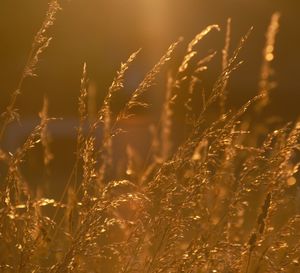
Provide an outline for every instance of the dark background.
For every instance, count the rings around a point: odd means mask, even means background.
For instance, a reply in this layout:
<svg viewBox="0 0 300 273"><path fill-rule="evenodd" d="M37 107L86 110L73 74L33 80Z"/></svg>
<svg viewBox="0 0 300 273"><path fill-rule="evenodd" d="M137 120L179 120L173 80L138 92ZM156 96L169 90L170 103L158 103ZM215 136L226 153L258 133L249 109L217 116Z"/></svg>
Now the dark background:
<svg viewBox="0 0 300 273"><path fill-rule="evenodd" d="M242 53L245 64L235 73L230 82L230 102L234 108L256 94L265 39L265 35L272 13L278 10L281 14L280 31L277 37L273 66L275 70L275 78L278 85L272 96L272 102L267 111L275 116L279 116L285 121L294 120L299 116L300 80L300 26L299 22L300 8L300 1L294 0L125 0L74 0L61 2L63 10L58 13L56 22L50 31L53 40L42 56L37 71L38 77L25 80L17 105L22 118L20 124L15 123L9 127L5 140L7 150L13 151L29 133L37 121L37 115L41 108L44 94L49 98L49 106L50 116L65 117L65 122L53 128L52 136L59 143L53 147L55 153L74 154L75 141L68 141L75 136L77 105L83 61L87 62L90 81L96 87L99 104L121 62L126 60L130 54L142 47L142 51L128 76L125 92L131 92L143 76L177 38L182 35L187 42L209 24L220 24L222 33L210 35L208 44L202 48L205 53L211 48L219 50L223 48L226 19L232 17L232 36L231 53L241 37L251 26L255 27ZM9 96L16 86L26 60L34 36L43 21L47 7L47 0L2 0L0 6L0 108L2 113L8 103ZM58 157L57 164L63 164L68 171L72 164L63 157ZM213 82L221 67L216 67L207 80ZM142 129L143 125L137 122L137 130Z"/></svg>

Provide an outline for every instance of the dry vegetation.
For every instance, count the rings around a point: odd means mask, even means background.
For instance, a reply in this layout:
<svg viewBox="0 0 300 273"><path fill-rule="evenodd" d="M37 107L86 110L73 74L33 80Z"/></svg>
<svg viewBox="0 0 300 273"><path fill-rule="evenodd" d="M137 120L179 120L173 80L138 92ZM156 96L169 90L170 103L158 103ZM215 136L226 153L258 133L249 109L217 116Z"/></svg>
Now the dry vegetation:
<svg viewBox="0 0 300 273"><path fill-rule="evenodd" d="M230 55L230 19L224 32L224 49L222 53L222 70L211 91L202 89L201 75L218 54L214 53L202 58L198 57L197 45L213 31L221 31L218 25L209 26L186 45L186 52L177 69L167 75L166 98L159 124L154 133L153 142L143 168L136 164L138 152L128 145L126 157L126 169L122 179L115 180L112 172L114 138L122 133L120 122L125 119L130 119L136 108L149 106L141 100L144 92L153 85L162 68L176 54L176 47L185 45L181 38L170 46L166 53L145 77L119 113L113 113L111 106L115 97L124 87L125 74L140 53L134 52L118 71L94 120L88 118L88 69L84 63L78 107L79 119L76 160L61 200L49 199L45 196L33 195L29 185L24 178L21 167L29 151L39 146L43 147L45 170L55 156L51 152L48 137L48 104L46 98L40 115L41 121L22 146L13 154L6 152L4 146L0 151L0 158L5 167L2 174L0 202L0 272L201 272L299 272L300 254L300 231L299 196L296 179L299 165L299 148L300 122L291 123L271 132L266 125L263 139L257 128L263 126L257 118L269 100L269 93L274 85L271 81L271 66L274 55L275 37L279 27L279 13L272 17L267 36L258 95L235 112L228 110L226 104L228 93L227 84L231 75L240 65L239 55L251 31L244 36L235 50ZM33 77L41 54L48 46L51 39L47 35L48 28L52 25L59 7L55 0L51 4L45 20L34 40L29 58L20 81L2 118L0 138L2 139L8 124L17 118L17 97L22 91L22 83L26 77ZM176 112L180 107L184 110L186 138L177 145L173 140ZM100 142L95 135L98 128L102 128L103 136Z"/></svg>

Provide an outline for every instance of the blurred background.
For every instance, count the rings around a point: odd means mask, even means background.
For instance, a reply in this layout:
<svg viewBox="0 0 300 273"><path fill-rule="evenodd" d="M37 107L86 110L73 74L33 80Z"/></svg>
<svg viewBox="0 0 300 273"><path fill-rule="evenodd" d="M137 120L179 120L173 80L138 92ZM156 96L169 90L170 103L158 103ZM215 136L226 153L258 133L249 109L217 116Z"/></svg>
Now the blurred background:
<svg viewBox="0 0 300 273"><path fill-rule="evenodd" d="M17 105L21 116L20 123L14 123L9 126L4 142L5 148L13 152L22 142L38 122L38 114L42 107L44 94L49 98L49 115L55 117L63 117L64 121L55 123L50 129L53 141L52 148L57 159L53 161L53 169L57 171L59 180L69 172L73 163L66 155L74 155L78 96L83 63L87 62L90 86L95 92L95 107L99 106L121 62L126 60L130 54L140 48L143 50L128 74L124 94L132 92L144 75L162 56L170 44L181 36L188 42L209 24L219 24L222 32L210 35L200 48L204 55L211 49L220 51L224 45L225 28L227 18L232 17L231 53L241 37L253 26L254 30L242 53L245 63L233 76L230 81L230 103L234 109L257 93L259 76L266 31L272 14L276 11L281 12L280 31L276 39L275 58L273 65L277 86L272 95L272 102L267 111L273 115L278 116L284 121L294 120L299 116L300 88L300 49L300 25L299 20L300 2L291 0L120 0L65 0L61 2L62 10L58 13L56 22L49 32L54 37L49 47L42 55L37 71L38 77L25 80ZM48 0L2 0L0 11L0 33L1 37L0 50L0 108L3 112L23 70L34 35L39 29L44 18ZM159 102L161 97L158 84L153 93L152 107L141 119L133 120L134 135L141 133L142 138L146 138L147 116L160 110ZM219 61L219 66L215 65L205 79L209 88L222 68ZM38 181L42 175L37 162L33 180ZM183 52L184 47L177 49Z"/></svg>

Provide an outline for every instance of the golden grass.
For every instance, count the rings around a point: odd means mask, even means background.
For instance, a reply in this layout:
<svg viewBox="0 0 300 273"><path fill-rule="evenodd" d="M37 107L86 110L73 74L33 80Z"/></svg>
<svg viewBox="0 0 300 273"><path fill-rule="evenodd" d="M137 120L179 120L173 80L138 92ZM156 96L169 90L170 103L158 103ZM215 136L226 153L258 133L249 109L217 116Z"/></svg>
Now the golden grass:
<svg viewBox="0 0 300 273"><path fill-rule="evenodd" d="M272 18L267 37L259 94L235 112L226 111L227 85L230 76L240 65L239 55L250 33L246 33L230 58L230 20L228 20L223 53L222 70L211 91L202 91L201 111L196 115L193 92L198 92L197 82L201 80L201 72L208 68L210 61L217 56L215 52L202 59L198 58L197 45L212 30L220 30L219 26L213 25L200 32L187 46L186 53L177 69L168 74L166 93L162 116L154 140L154 144L142 168L136 168L137 153L131 146L127 146L126 167L122 179L111 179L114 161L113 154L113 138L121 132L120 122L133 116L135 107L148 106L141 99L145 91L154 84L157 76L172 57L182 39L172 44L160 60L145 77L118 114L112 116L111 107L114 98L124 87L124 75L140 51L134 52L120 68L111 85L95 120L88 122L88 69L84 63L78 106L79 120L76 160L61 200L49 199L45 196L33 197L30 193L30 186L23 176L21 167L27 152L39 144L44 150L44 163L47 168L51 160L56 160L49 147L47 128L49 120L47 98L40 114L41 122L15 154L8 154L3 147L0 151L0 159L6 166L5 180L1 182L0 209L0 272L194 272L298 272L300 252L300 229L299 198L296 193L297 175L300 162L296 154L299 150L300 122L292 123L267 133L263 141L257 140L256 124L243 116L247 112L253 115L262 110L262 101L269 100L269 76L271 69L270 56L273 52L279 17L277 12ZM52 1L46 19L34 40L28 63L3 117L0 138L1 140L9 122L16 117L16 99L21 90L24 77L33 76L41 53L49 45L50 39L46 35L48 27L53 24L58 7L57 1ZM173 143L174 114L178 103L184 104L188 135L178 146ZM104 133L100 145L96 140L97 127L103 128ZM209 108L222 113L213 121L208 113ZM179 92L186 92L185 101L178 100ZM44 207L54 208L54 216L48 213ZM89 130L83 129L89 122ZM249 146L248 142L260 144Z"/></svg>

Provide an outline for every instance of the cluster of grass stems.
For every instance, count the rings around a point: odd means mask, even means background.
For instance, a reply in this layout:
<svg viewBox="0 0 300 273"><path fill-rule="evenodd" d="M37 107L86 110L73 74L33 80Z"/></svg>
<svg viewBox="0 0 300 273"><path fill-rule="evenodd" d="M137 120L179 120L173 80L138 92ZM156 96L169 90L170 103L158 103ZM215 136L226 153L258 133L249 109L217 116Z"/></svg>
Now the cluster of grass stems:
<svg viewBox="0 0 300 273"><path fill-rule="evenodd" d="M49 169L49 163L56 158L51 151L48 135L48 103L46 98L40 116L40 123L32 132L22 146L14 153L9 153L1 145L0 160L4 167L1 176L0 209L0 271L5 272L119 272L125 273L157 272L242 272L246 273L273 272L299 272L300 254L300 229L299 196L296 179L299 165L299 148L300 122L294 122L272 131L265 126L263 135L256 129L263 127L259 118L270 97L274 84L271 79L275 40L279 25L279 13L274 13L267 31L258 94L235 112L227 109L228 83L231 75L240 65L239 55L251 31L243 37L235 50L231 53L230 34L231 22L229 18L225 31L224 48L219 55L215 52L200 58L197 45L212 32L221 32L218 25L208 26L185 46L182 38L171 45L161 59L147 74L118 113L113 113L110 106L124 87L125 75L131 64L140 55L140 50L136 51L120 67L94 120L88 117L88 69L84 63L78 106L79 116L76 157L73 170L66 184L61 200L50 199L40 194L34 195L22 172L22 165L29 151L39 146L43 148L45 169ZM153 140L145 164L136 164L138 151L127 145L123 178L114 179L114 139L122 133L121 122L132 117L138 108L148 106L143 100L143 95L155 82L156 78L180 45L187 48L177 69L173 69L168 73L162 114L155 130ZM58 2L53 0L50 4L46 19L35 37L28 60L20 80L2 117L0 135L1 142L9 124L18 118L17 99L22 90L22 83L26 78L34 76L41 54L49 45L48 29L54 22L56 14L60 9ZM214 59L222 55L222 70L211 90L203 90L202 85L202 74ZM185 138L174 142L177 115L184 115L185 123L178 126L185 129ZM96 133L100 127L103 133L100 141Z"/></svg>

